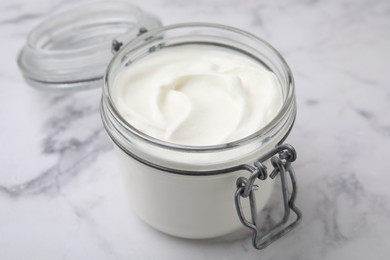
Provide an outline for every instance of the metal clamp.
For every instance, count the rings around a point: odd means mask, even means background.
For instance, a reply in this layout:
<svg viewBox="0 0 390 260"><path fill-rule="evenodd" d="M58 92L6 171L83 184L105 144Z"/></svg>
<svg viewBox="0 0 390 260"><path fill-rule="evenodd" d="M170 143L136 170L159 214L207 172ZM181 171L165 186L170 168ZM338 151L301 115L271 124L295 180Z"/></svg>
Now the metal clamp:
<svg viewBox="0 0 390 260"><path fill-rule="evenodd" d="M123 42L117 41L119 40L114 39L112 42L111 50L112 54L114 54L115 55L120 49L123 45ZM149 31L144 27L141 27L139 30L137 35L135 36L137 37Z"/></svg>
<svg viewBox="0 0 390 260"><path fill-rule="evenodd" d="M235 195L235 202L236 208L239 218L243 225L249 228L253 231L252 241L253 245L256 249L263 249L295 228L302 221L302 213L294 204L297 193L297 185L293 168L292 169L291 163L296 160L296 154L295 149L290 145L284 144L276 147L268 153L256 161L253 167L248 167L251 172L250 178L241 177L237 179L237 189ZM281 221L267 231L262 233L257 225L256 220L257 213L255 196L255 192L258 188L258 186L253 184L257 178L264 180L267 178L267 170L263 162L270 159L274 168L269 176L272 180L279 174L281 179L284 208L284 215ZM244 214L241 204L241 197L249 199L251 214L251 221L247 220ZM292 189L290 199L286 174L289 174L291 181ZM290 210L294 212L296 216L295 220L289 224L288 224L290 217Z"/></svg>

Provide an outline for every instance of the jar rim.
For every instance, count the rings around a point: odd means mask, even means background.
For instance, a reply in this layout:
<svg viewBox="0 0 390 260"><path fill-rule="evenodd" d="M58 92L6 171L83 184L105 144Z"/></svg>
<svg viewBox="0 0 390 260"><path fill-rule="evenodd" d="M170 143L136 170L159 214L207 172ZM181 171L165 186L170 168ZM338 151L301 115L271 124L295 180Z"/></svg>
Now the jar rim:
<svg viewBox="0 0 390 260"><path fill-rule="evenodd" d="M164 26L149 31L126 43L118 52L110 62L105 73L104 80L102 102L102 113L104 108L103 105L108 105L112 116L128 131L136 137L151 144L156 145L162 148L167 149L184 152L215 152L237 147L247 144L265 135L278 125L278 124L293 108L293 114L294 120L296 115L295 98L295 88L294 81L291 70L281 54L269 43L253 34L237 28L225 25L213 23L207 23L193 22L191 23L181 23ZM109 92L109 82L108 77L112 72L114 66L121 58L121 54L125 53L132 46L137 46L155 35L163 33L166 31L183 28L190 28L198 27L215 29L219 29L240 34L263 44L273 52L280 61L287 76L288 90L282 106L275 117L265 126L252 134L240 139L231 142L215 145L198 146L178 144L164 141L148 135L139 130L133 126L126 120L125 120L116 107ZM103 123L104 121L104 114L103 117Z"/></svg>

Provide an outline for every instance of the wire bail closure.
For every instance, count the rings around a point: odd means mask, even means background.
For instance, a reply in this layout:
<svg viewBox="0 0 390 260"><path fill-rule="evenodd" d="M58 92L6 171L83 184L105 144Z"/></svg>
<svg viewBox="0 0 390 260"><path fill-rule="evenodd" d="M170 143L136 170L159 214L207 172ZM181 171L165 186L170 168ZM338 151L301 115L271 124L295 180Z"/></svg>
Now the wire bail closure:
<svg viewBox="0 0 390 260"><path fill-rule="evenodd" d="M234 199L236 208L239 218L243 225L249 228L253 231L252 242L254 247L259 250L265 248L295 228L302 221L302 212L294 205L297 193L297 185L294 171L291 165L292 162L296 160L297 155L295 150L290 144L283 144L276 147L255 162L253 168L252 166L245 168L251 172L250 178L241 177L237 179L237 188ZM265 180L267 177L267 169L263 162L271 158L271 162L274 168L269 176L272 180L279 174L281 179L284 208L284 214L281 221L264 233L261 232L256 221L257 213L255 196L255 192L259 187L253 183L256 179ZM241 198L249 198L251 217L251 222L244 215L241 203ZM291 180L292 189L290 198L287 180L287 173ZM292 223L288 224L291 210L295 213L296 218Z"/></svg>

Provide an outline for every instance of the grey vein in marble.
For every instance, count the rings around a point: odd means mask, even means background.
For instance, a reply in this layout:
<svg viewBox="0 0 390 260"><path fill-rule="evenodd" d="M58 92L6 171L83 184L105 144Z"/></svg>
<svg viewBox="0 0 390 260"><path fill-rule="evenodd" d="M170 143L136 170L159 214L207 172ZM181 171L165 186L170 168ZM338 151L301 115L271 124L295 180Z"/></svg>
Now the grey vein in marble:
<svg viewBox="0 0 390 260"><path fill-rule="evenodd" d="M37 177L22 184L9 187L0 185L0 191L10 196L15 197L25 195L45 193L53 193L58 192L58 189L94 161L99 154L108 150L112 147L100 122L99 104L95 104L93 107L80 103L79 100L74 100L70 94L63 94L52 97L48 102L54 106L60 107L60 103L62 103L57 116L51 117L43 127L47 135L42 144L42 155L58 155L58 159L57 163L42 173ZM76 133L81 131L76 126L92 120L95 122L96 126L85 135Z"/></svg>

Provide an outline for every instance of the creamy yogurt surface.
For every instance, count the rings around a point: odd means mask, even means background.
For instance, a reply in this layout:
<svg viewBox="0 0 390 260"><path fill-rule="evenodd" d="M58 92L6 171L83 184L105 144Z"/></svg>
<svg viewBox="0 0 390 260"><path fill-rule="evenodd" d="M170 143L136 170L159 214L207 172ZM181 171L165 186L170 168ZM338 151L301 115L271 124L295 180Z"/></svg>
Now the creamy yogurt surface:
<svg viewBox="0 0 390 260"><path fill-rule="evenodd" d="M161 140L177 144L196 146L214 145L232 142L249 136L267 125L277 115L283 104L281 88L275 75L260 63L241 54L219 47L192 45L161 49L155 52L123 69L115 78L113 93L113 101L119 112L127 122L140 131L148 135Z"/></svg>

